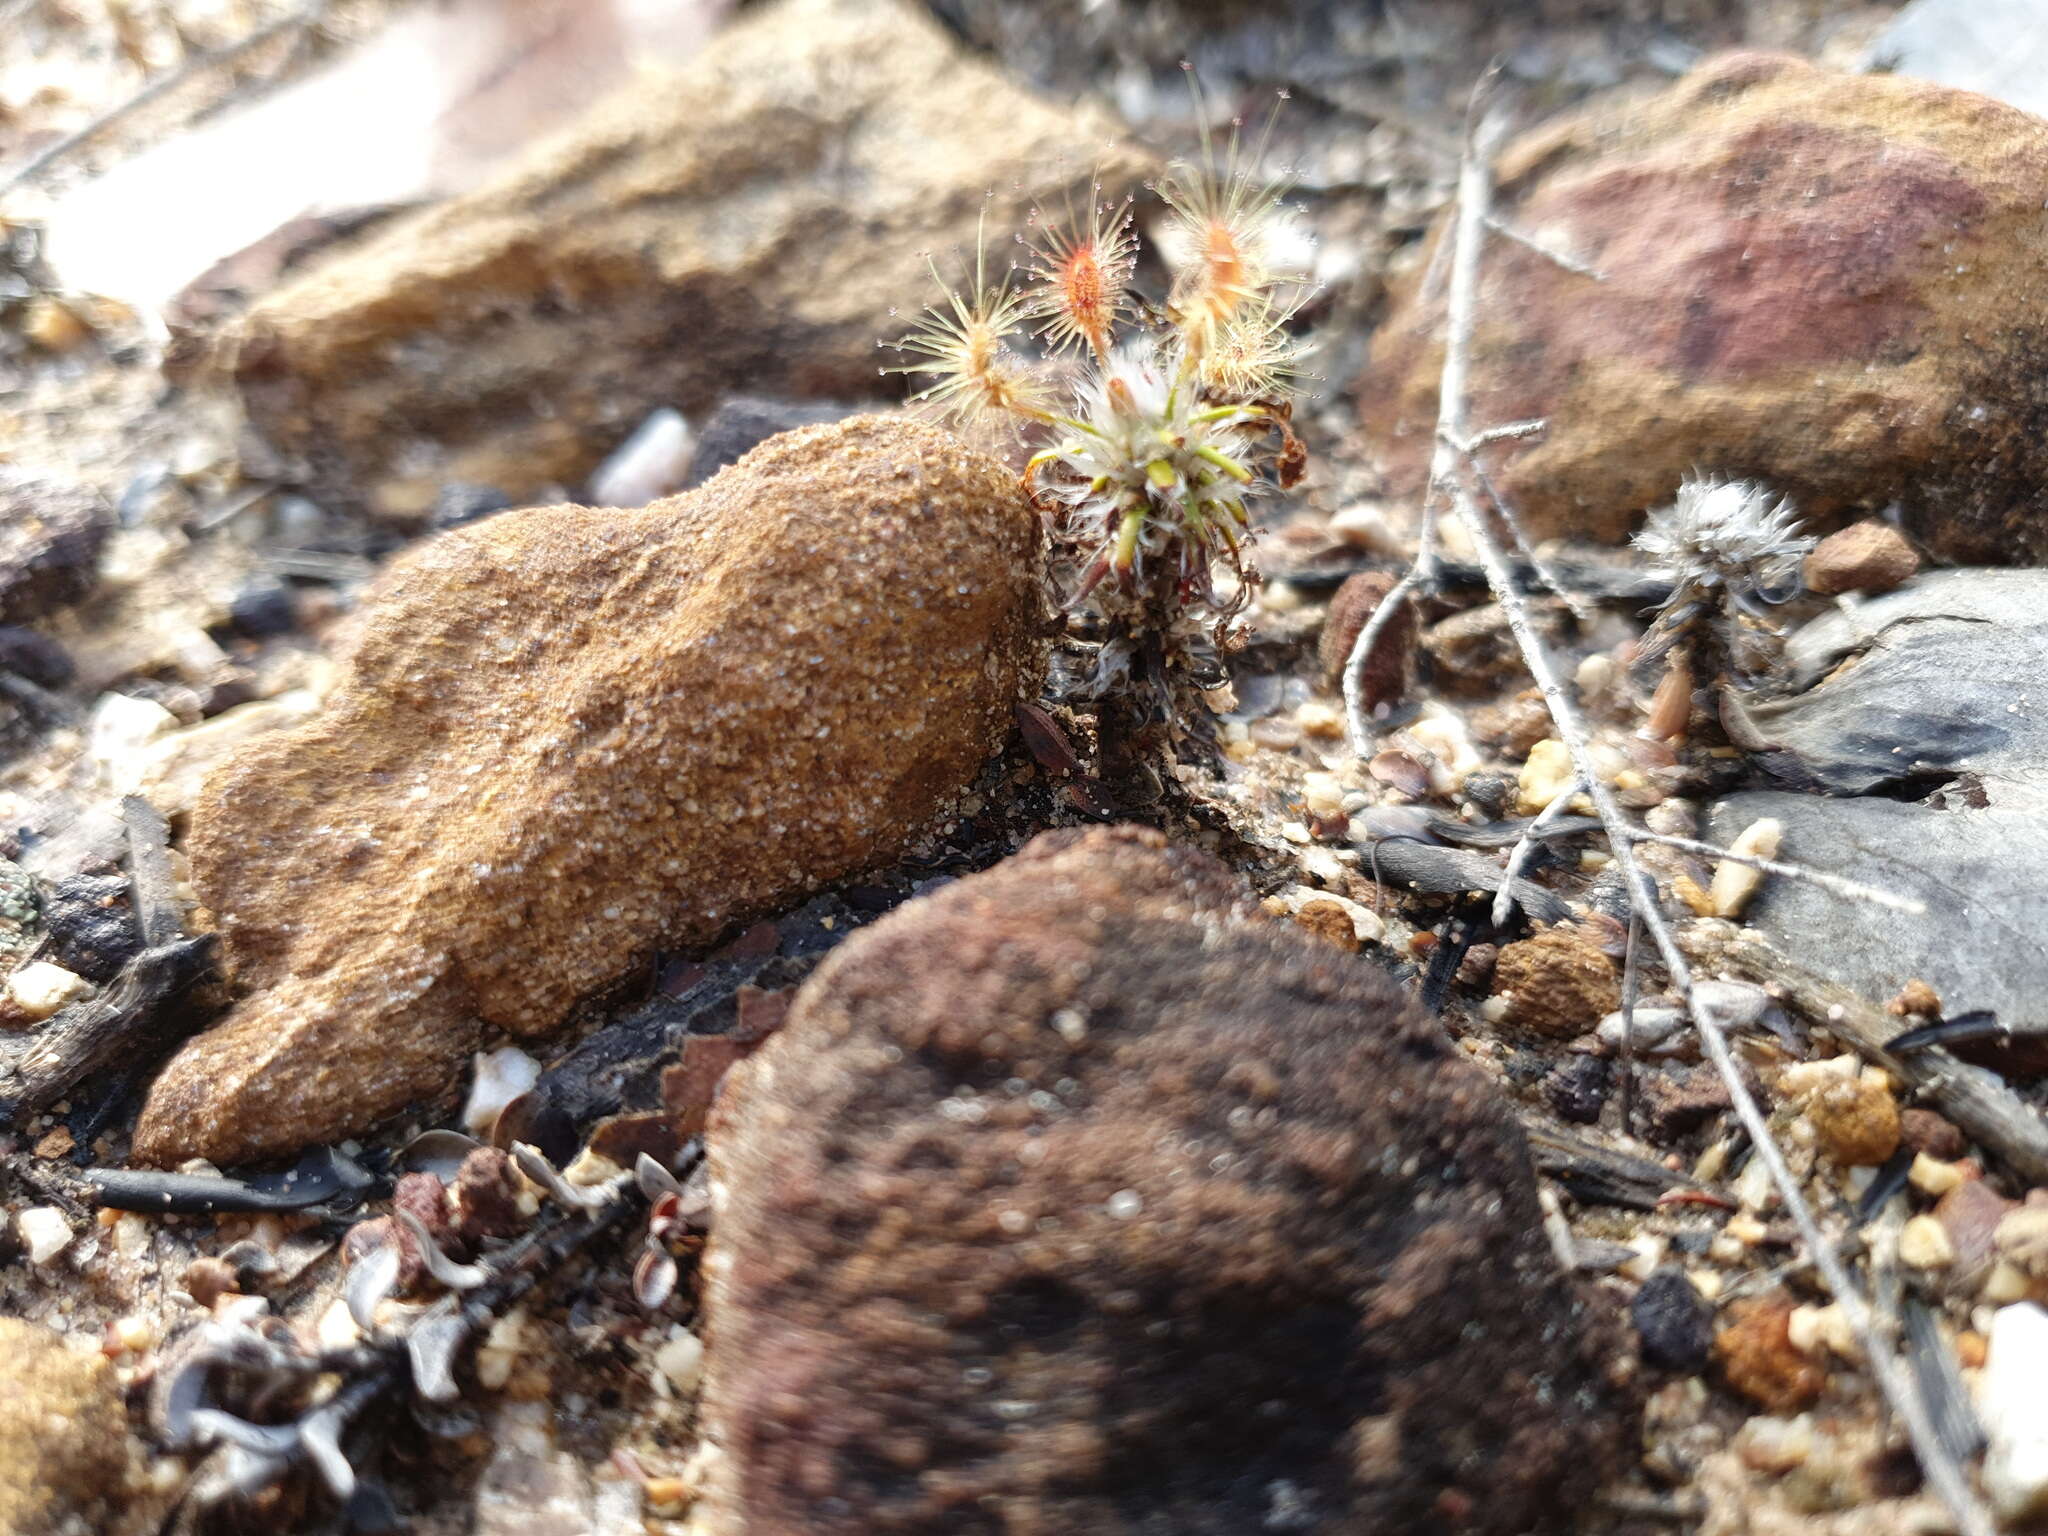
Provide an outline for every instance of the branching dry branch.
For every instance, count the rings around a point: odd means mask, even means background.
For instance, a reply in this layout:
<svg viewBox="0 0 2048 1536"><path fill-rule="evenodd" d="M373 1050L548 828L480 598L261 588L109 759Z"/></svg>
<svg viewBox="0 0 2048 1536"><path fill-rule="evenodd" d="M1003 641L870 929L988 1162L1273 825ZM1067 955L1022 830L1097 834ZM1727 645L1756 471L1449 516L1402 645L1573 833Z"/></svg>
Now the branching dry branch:
<svg viewBox="0 0 2048 1536"><path fill-rule="evenodd" d="M1491 589L1608 840L1635 919L1649 936L1747 1133L1818 1271L1848 1319L1880 1390L1906 1429L1928 1483L1952 1513L1963 1536L1994 1536L1994 1524L1941 1435L1889 1339L1881 1336L1869 1304L1828 1236L1823 1232L1735 1063L1723 1024L1695 998L1692 971L1653 880L1634 857L1639 836L1591 761L1591 735L1532 618L1504 551L1474 496L1481 481L1465 419L1470 347L1476 316L1480 255L1490 221L1492 160L1504 136L1504 119L1480 109L1490 82L1483 80L1475 93L1467 150L1460 172L1437 435L1425 508L1446 505L1461 517L1479 556ZM1425 583L1434 573L1434 523L1425 515L1425 541L1407 580ZM1355 744L1363 744L1367 734L1349 673L1345 697ZM1354 663L1369 655L1370 624L1354 651ZM1505 513L1505 505L1489 484L1481 491ZM1391 596L1374 616L1377 621L1391 606Z"/></svg>

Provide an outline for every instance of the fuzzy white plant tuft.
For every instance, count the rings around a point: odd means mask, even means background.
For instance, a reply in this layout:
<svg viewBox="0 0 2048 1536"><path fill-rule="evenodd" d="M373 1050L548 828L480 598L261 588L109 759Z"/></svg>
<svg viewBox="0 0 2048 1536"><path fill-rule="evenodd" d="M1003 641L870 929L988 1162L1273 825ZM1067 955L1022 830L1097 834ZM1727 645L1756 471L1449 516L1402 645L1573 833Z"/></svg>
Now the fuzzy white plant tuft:
<svg viewBox="0 0 2048 1536"><path fill-rule="evenodd" d="M1673 604L1724 595L1743 607L1792 583L1801 561L1816 541L1804 535L1790 501L1754 481L1693 475L1683 478L1671 507L1652 510L1633 543L1673 581Z"/></svg>

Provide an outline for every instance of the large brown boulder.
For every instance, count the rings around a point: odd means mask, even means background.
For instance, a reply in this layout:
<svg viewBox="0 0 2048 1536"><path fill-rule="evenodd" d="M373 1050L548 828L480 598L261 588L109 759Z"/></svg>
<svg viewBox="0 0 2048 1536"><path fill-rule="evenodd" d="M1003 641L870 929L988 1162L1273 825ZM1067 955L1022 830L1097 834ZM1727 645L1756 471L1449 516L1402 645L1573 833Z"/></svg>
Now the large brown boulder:
<svg viewBox="0 0 2048 1536"><path fill-rule="evenodd" d="M555 507L505 513L410 550L380 580L339 696L310 724L258 740L205 785L190 834L193 881L221 930L231 979L254 995L176 1055L152 1090L134 1142L141 1159L241 1161L350 1133L450 1079L484 1022L524 1035L553 1029L579 998L618 978L657 946L690 946L899 851L1004 740L1019 691L1036 687L1041 625L1041 532L1011 473L942 431L898 419L862 417L775 438L699 489L632 511Z"/></svg>
<svg viewBox="0 0 2048 1536"><path fill-rule="evenodd" d="M1630 1432L1608 1373L1623 1362L1615 1327L1551 1256L1521 1135L1495 1092L1377 967L1251 914L1244 884L1212 858L1129 828L1047 833L1004 864L913 903L846 942L801 990L784 1028L730 1078L710 1135L716 1213L707 1264L708 1371L700 1415L718 1455L702 1514L715 1536L891 1532L1516 1532L1557 1528L1614 1463Z"/></svg>
<svg viewBox="0 0 2048 1536"><path fill-rule="evenodd" d="M408 221L263 299L239 324L225 349L248 414L277 445L310 461L326 497L400 517L424 515L444 482L487 484L517 499L576 484L656 405L698 415L729 393L863 400L878 392L879 340L900 336L918 305L935 300L928 257L959 281L985 217L995 270L1006 268L1030 208L1086 201L1091 171L1112 189L1143 173L1106 114L1043 102L958 48L922 7L905 0L777 0L734 22L685 68L635 83L496 182Z"/></svg>
<svg viewBox="0 0 2048 1536"><path fill-rule="evenodd" d="M1940 554L2001 562L2048 555L2048 256L2048 123L1986 97L1901 77L1833 74L1787 56L1720 56L1655 98L1578 117L1520 139L1500 158L1497 211L1521 230L1596 267L1598 282L1505 238L1488 242L1474 351L1470 420L1478 427L1542 416L1550 429L1537 440L1496 448L1503 487L1537 533L1619 539L1642 508L1668 500L1686 470L1763 478L1810 513L1900 501L1909 526ZM1417 492L1427 476L1442 360L1444 290L1438 260L1417 271L1380 337L1361 397L1365 423L1398 488Z"/></svg>

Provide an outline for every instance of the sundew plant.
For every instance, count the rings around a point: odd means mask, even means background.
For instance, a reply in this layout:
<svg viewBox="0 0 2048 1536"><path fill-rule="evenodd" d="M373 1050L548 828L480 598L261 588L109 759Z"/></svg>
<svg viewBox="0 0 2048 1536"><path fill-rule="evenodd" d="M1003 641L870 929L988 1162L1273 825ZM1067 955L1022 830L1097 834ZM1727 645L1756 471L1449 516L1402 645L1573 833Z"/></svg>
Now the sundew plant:
<svg viewBox="0 0 2048 1536"><path fill-rule="evenodd" d="M1293 485L1307 457L1290 424L1302 348L1291 327L1305 292L1287 254L1297 248L1281 187L1257 176L1267 136L1247 155L1234 128L1221 154L1204 129L1200 161L1176 163L1154 190L1164 206L1158 247L1172 278L1164 302L1145 301L1132 290L1139 252L1131 202L1103 203L1096 188L1085 211L1056 224L1034 216L1023 259L992 277L985 243L978 242L971 290L951 289L895 347L910 359L894 368L925 381L913 398L963 429L1007 428L1031 450L1023 469L1025 489L1049 522L1061 597L1097 646L1086 694L1141 694L1151 717L1186 723L1175 695L1220 677L1215 658L1256 584L1247 501L1268 484Z"/></svg>

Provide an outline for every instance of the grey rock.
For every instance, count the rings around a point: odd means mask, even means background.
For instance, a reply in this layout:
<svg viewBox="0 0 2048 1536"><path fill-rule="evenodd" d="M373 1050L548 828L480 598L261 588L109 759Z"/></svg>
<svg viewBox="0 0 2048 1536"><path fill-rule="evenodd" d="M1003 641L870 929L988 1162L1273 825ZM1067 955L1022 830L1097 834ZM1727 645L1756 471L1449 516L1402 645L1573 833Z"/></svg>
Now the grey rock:
<svg viewBox="0 0 2048 1536"><path fill-rule="evenodd" d="M2048 662L2048 571L1952 570L1926 574L1893 594L1818 619L1790 638L1786 656L1800 694L1750 712L1750 724L1774 745L1760 759L1774 774L1829 791L1831 796L1767 790L1731 796L1710 809L1704 836L1724 843L1761 816L1784 824L1781 858L1922 901L1925 914L1900 913L1802 881L1771 877L1747 909L1746 920L1801 966L1880 1001L1916 975L1934 987L1951 1010L1993 1008L2009 1023L2048 1022L2048 982L2037 967L2012 963L2048 944ZM1915 790L1927 791L1918 800L1881 797Z"/></svg>
<svg viewBox="0 0 2048 1536"><path fill-rule="evenodd" d="M1929 574L1886 596L1827 615L1802 628L1788 641L1786 656L1797 695L1747 710L1747 729L1763 742L1766 770L1798 785L1853 795L1967 771L1982 778L1993 801L2017 792L2048 793L2048 570L1950 570Z"/></svg>
<svg viewBox="0 0 2048 1536"><path fill-rule="evenodd" d="M686 489L700 484L768 438L790 429L833 422L853 413L857 408L826 402L784 400L742 396L723 401L706 422L682 486Z"/></svg>

